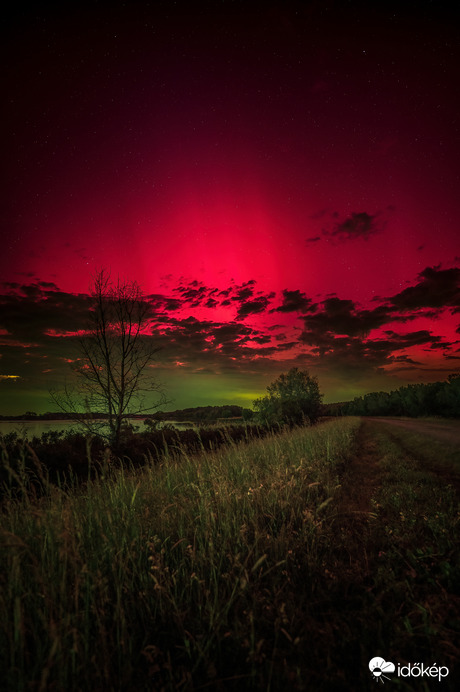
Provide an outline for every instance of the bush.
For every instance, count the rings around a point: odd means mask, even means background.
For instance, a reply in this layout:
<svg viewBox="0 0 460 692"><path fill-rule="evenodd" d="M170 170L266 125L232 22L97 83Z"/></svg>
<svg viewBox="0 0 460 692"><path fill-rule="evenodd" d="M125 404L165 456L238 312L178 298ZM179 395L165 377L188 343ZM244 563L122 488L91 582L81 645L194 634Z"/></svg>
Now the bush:
<svg viewBox="0 0 460 692"><path fill-rule="evenodd" d="M272 384L267 387L268 395L254 401L253 405L257 412L262 423L270 425L280 424L299 425L316 422L320 414L322 396L319 390L317 378L309 375L308 371L301 371L295 367L289 370L287 374L281 374Z"/></svg>

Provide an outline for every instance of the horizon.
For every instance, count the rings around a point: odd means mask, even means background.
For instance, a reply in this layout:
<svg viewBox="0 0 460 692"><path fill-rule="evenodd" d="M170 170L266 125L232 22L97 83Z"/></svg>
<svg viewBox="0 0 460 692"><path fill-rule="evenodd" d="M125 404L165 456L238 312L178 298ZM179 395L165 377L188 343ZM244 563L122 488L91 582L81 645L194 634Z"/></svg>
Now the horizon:
<svg viewBox="0 0 460 692"><path fill-rule="evenodd" d="M344 402L373 391L392 391L404 385L441 381L458 370L460 361L459 150L457 67L460 61L454 10L420 1L415 12L396 3L380 9L358 1L345 6L337 0L322 8L318 3L276 2L264 8L209 8L191 1L186 8L145 7L143 3L72 3L57 10L49 5L19 9L6 17L4 43L8 55L5 142L4 225L8 230L0 259L0 415L23 415L23 411L49 412L50 391L71 382L78 332L85 329L92 278L100 268L141 286L149 311L151 337L160 349L152 373L176 409L233 404L248 408L280 374L295 366L317 377L325 403Z"/></svg>

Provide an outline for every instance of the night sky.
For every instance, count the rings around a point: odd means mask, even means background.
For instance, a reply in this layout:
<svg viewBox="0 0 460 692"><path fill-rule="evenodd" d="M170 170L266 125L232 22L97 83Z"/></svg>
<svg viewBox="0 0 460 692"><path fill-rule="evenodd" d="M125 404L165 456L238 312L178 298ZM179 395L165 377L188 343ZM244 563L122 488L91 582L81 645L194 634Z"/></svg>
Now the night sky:
<svg viewBox="0 0 460 692"><path fill-rule="evenodd" d="M403 384L441 380L460 367L459 315L460 303L459 67L458 11L441 2L229 2L63 3L59 9L21 5L4 23L2 41L7 78L4 87L2 243L0 253L0 410L2 414L53 410L48 391L71 377L69 363L77 357L74 333L85 326L91 277L103 266L119 277L139 281L151 305L153 339L161 348L152 374L163 383L173 408L232 403L249 406L280 373L295 365L317 376L326 401L342 401L370 391L395 389Z"/></svg>

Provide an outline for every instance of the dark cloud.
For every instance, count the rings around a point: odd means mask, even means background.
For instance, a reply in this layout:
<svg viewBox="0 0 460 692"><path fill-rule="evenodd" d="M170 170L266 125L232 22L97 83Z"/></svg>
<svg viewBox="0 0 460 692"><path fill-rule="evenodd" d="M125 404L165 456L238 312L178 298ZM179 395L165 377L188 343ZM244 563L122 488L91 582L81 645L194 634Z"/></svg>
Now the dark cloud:
<svg viewBox="0 0 460 692"><path fill-rule="evenodd" d="M459 307L460 269L442 270L438 267L427 267L417 278L415 284L369 309L364 309L352 300L330 295L316 304L301 290L284 290L276 308L272 307L275 294L258 291L254 280L238 285L233 283L222 291L197 281L187 283L183 281L169 295L159 293L146 296L152 331L142 337L155 340L155 346L159 348L158 367L173 370L179 362L187 372L244 373L269 373L297 362L326 374L330 371L346 378L360 380L390 366L392 371L422 367L410 351L415 348L452 359L459 359L458 343L451 343L425 329L399 334L395 324L409 322L419 317L421 308L433 319L442 314L446 306L454 313ZM71 373L67 363L78 357L77 333L86 327L91 298L85 294L71 294L59 290L55 284L38 281L28 284L8 284L0 298L1 375L17 375L24 385L48 389L51 378L62 381ZM224 322L214 318L222 306L231 307ZM264 324L264 314L269 322L282 313L287 324ZM303 329L294 326L299 317Z"/></svg>
<svg viewBox="0 0 460 692"><path fill-rule="evenodd" d="M442 341L442 338L438 336L434 336L427 330L419 330L419 331L408 333L409 334L400 335L393 331L385 331L384 333L388 338L387 343L384 339L380 343L386 343L394 350L416 345L421 345L428 344L432 347L437 347L440 345L446 346L450 345Z"/></svg>
<svg viewBox="0 0 460 692"><path fill-rule="evenodd" d="M224 323L188 319L179 321L166 330L164 336L164 353L169 360L182 359L187 359L197 367L208 367L212 364L221 368L229 366L233 360L237 362L240 370L244 371L247 364L260 357L272 356L276 349L269 345L271 339L259 331L238 322Z"/></svg>
<svg viewBox="0 0 460 692"><path fill-rule="evenodd" d="M157 313L165 311L169 312L173 312L178 310L181 308L182 304L179 299L167 297L163 295L159 294L148 294L145 299L150 304L152 311Z"/></svg>
<svg viewBox="0 0 460 692"><path fill-rule="evenodd" d="M270 343L271 341L271 336L267 335L262 335L258 336L253 336L251 337L252 341L256 343L263 344Z"/></svg>
<svg viewBox="0 0 460 692"><path fill-rule="evenodd" d="M436 308L453 307L457 309L460 308L460 268L454 268L443 270L438 267L426 267L418 276L419 281L415 286L411 286L387 300L396 308L403 311L427 307Z"/></svg>
<svg viewBox="0 0 460 692"><path fill-rule="evenodd" d="M298 341L283 341L285 342L278 343L275 348L275 351L286 351L291 349L298 345Z"/></svg>
<svg viewBox="0 0 460 692"><path fill-rule="evenodd" d="M399 355L393 357L393 362L396 363L405 363L411 365L421 365L421 362L413 359L406 355Z"/></svg>
<svg viewBox="0 0 460 692"><path fill-rule="evenodd" d="M389 321L390 311L384 306L380 306L372 310L358 310L353 301L340 299L336 297L329 297L322 303L323 309L304 318L305 328L305 333L313 336L328 334L353 336L358 335L364 336L372 330L377 328Z"/></svg>
<svg viewBox="0 0 460 692"><path fill-rule="evenodd" d="M423 330L403 335L399 335L394 332L386 332L386 338L364 339L357 337L335 336L330 334L320 335L302 334L301 341L310 346L311 353L315 356L314 362L316 367L323 371L340 373L341 377L358 380L367 377L370 372L375 372L382 368L396 364L416 365L415 361L405 354L398 354L397 352L416 345L437 346L442 344L442 339L425 330Z"/></svg>
<svg viewBox="0 0 460 692"><path fill-rule="evenodd" d="M35 340L50 331L75 331L84 328L90 305L89 296L84 294L72 294L60 291L52 284L45 284L41 282L29 285L6 284L7 292L0 296L1 313L0 318L0 328L6 329L13 338L26 341Z"/></svg>
<svg viewBox="0 0 460 692"><path fill-rule="evenodd" d="M418 362L408 356L397 352L416 347L421 347L430 351L437 350L444 352L452 345L427 330L421 330L400 334L393 330L380 331L387 324L398 322L407 322L419 316L418 312L400 314L395 305L382 304L371 310L359 308L353 301L341 299L336 296L329 296L318 306L315 313L303 317L305 327L299 338L299 342L309 348L306 357L313 357L314 366L324 371L329 370L359 379L384 367L399 363L416 367ZM369 337L373 331L375 336ZM445 284L451 285L446 279Z"/></svg>
<svg viewBox="0 0 460 692"><path fill-rule="evenodd" d="M249 315L264 312L266 311L270 303L270 299L273 295L272 293L268 296L259 296L253 300L242 302L239 307L237 313L237 319L243 319Z"/></svg>
<svg viewBox="0 0 460 692"><path fill-rule="evenodd" d="M337 337L358 337L365 341L373 330L377 330L387 324L398 322L407 323L420 317L420 309L425 308L423 315L434 320L441 315L442 309L449 307L454 313L460 309L460 269L441 270L437 267L431 268L427 267L418 277L418 282L371 310L359 308L353 301L341 299L335 296L330 296L317 306L315 312L304 316L304 329L300 338L301 342L316 348L321 352L329 351L332 343L337 347ZM453 346L423 330L398 337L394 331L384 333L392 340L387 347L395 349L424 344L429 349L445 349ZM381 339L379 343L383 347L386 343ZM282 302L289 306L288 299Z"/></svg>
<svg viewBox="0 0 460 692"><path fill-rule="evenodd" d="M371 215L365 212L354 213L354 212L343 221L335 225L332 231L329 232L328 235L344 240L350 240L356 238L368 238L379 230L376 221L376 215Z"/></svg>
<svg viewBox="0 0 460 692"><path fill-rule="evenodd" d="M361 212L359 213L354 213L342 222L337 224L331 234L350 241L353 238L367 238L378 230L375 219L377 218L365 212Z"/></svg>
<svg viewBox="0 0 460 692"><path fill-rule="evenodd" d="M210 287L198 281L194 281L187 285L180 285L172 290L180 295L180 306L186 304L193 308L202 307L211 308L235 306L237 319L243 319L252 314L257 314L266 311L275 293L264 294L260 291L255 291L256 281L252 279L240 285L233 284L226 289L220 290L214 287Z"/></svg>
<svg viewBox="0 0 460 692"><path fill-rule="evenodd" d="M224 298L227 298L231 293L232 288L229 288L222 290L218 292L219 297L220 296L224 296Z"/></svg>
<svg viewBox="0 0 460 692"><path fill-rule="evenodd" d="M187 301L196 305L205 300L211 295L211 289L207 287L203 284L195 280L186 285L181 285L173 289L174 293L179 293L182 301Z"/></svg>
<svg viewBox="0 0 460 692"><path fill-rule="evenodd" d="M233 302L234 301L245 301L252 297L254 293L254 292L253 288L247 287L241 289L237 291L236 295L232 297Z"/></svg>
<svg viewBox="0 0 460 692"><path fill-rule="evenodd" d="M384 212L378 212L373 215L363 211L359 212L352 212L348 217L340 219L340 214L336 211L331 213L329 210L323 210L311 218L315 220L322 220L326 221L326 227L323 228L320 236L314 236L306 239L306 243L318 242L322 238L331 239L338 242L343 242L361 238L367 240L373 235L381 231L385 226L387 222L383 219L394 209L389 205Z"/></svg>
<svg viewBox="0 0 460 692"><path fill-rule="evenodd" d="M311 299L307 298L307 296L299 290L295 290L291 291L287 290L283 290L283 301L281 305L270 312L295 312L304 313L316 309L316 306L313 305Z"/></svg>
<svg viewBox="0 0 460 692"><path fill-rule="evenodd" d="M387 342L364 340L358 337L323 337L311 350L315 357L315 366L323 371L340 373L342 378L359 380L366 377L368 373L391 363L391 350Z"/></svg>

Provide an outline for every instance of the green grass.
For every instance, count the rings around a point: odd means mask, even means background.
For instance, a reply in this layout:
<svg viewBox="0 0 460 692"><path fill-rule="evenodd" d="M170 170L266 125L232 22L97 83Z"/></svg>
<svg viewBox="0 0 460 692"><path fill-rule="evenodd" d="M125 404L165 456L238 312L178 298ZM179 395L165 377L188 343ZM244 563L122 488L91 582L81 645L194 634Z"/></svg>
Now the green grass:
<svg viewBox="0 0 460 692"><path fill-rule="evenodd" d="M451 469L460 473L460 446L456 440L440 439L431 438L429 424L426 431L411 430L410 428L390 427L386 424L386 434L396 445L405 450L427 468L443 468L447 470ZM423 419L404 419L413 422L425 422L430 424L435 423L437 427L443 429L447 432L458 430L458 421L429 418ZM384 420L380 423L384 425Z"/></svg>
<svg viewBox="0 0 460 692"><path fill-rule="evenodd" d="M47 689L49 684L61 689L134 689L148 680L157 688L175 689L178 685L234 675L234 661L242 662L240 679L257 682L259 657L271 658L278 639L290 637L285 619L284 592L294 574L299 553L303 564L316 563L321 546L321 533L330 502L338 487L338 466L346 458L357 422L346 421L259 440L190 459L179 452L160 466L150 466L140 472L118 471L69 494L51 486L39 502L6 500L1 521L3 577L0 608L7 616L0 624L2 640L4 686L10 690ZM269 682L271 665L264 674ZM268 637L265 644L259 629Z"/></svg>
<svg viewBox="0 0 460 692"><path fill-rule="evenodd" d="M17 692L33 690L303 690L373 689L367 665L371 656L450 655L445 646L438 647L456 625L444 611L460 574L454 554L458 531L458 509L453 491L439 485L376 426L364 440L359 419L341 419L192 457L173 449L163 463L138 470L106 470L102 479L68 490L49 485L41 499L6 497L0 519L0 618L0 689ZM369 498L369 511L347 521L341 515L354 457L369 440L376 440L375 456L383 479Z"/></svg>
<svg viewBox="0 0 460 692"><path fill-rule="evenodd" d="M370 506L371 512L364 542L369 566L360 574L356 569L356 581L359 585L361 636L360 642L362 665L369 659L369 650L362 643L371 640L376 654L393 661L447 664L452 674L441 689L458 689L458 665L460 658L460 516L458 495L446 476L445 456L453 447L425 439L423 445L413 432L379 423L365 422L361 437L361 444L372 443L376 467L381 475L380 484L371 497ZM392 678L391 688L428 691L434 689L432 681L408 681ZM348 534L343 541L348 547L354 540ZM456 682L452 681L455 668L457 672Z"/></svg>

